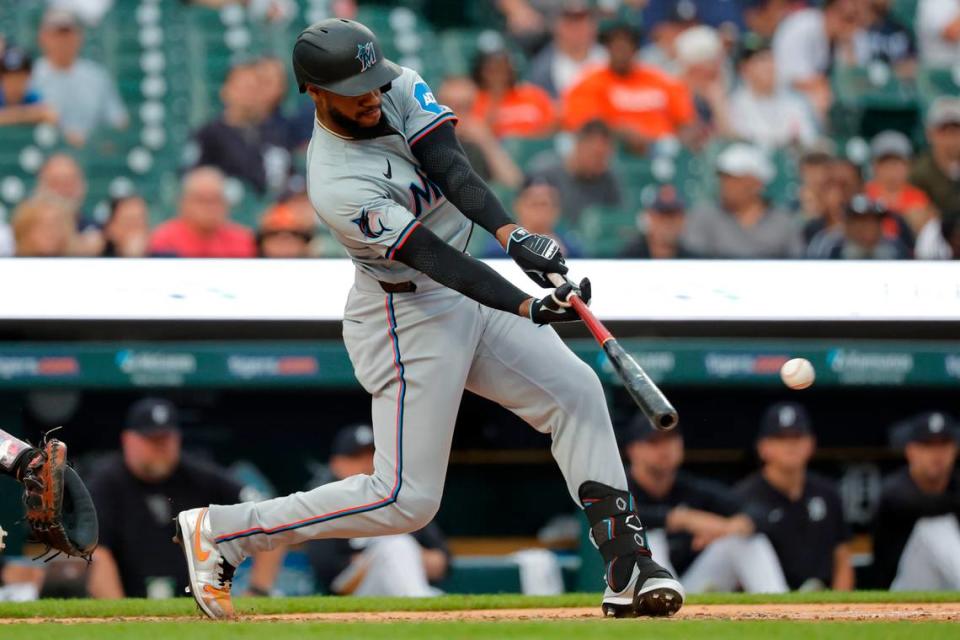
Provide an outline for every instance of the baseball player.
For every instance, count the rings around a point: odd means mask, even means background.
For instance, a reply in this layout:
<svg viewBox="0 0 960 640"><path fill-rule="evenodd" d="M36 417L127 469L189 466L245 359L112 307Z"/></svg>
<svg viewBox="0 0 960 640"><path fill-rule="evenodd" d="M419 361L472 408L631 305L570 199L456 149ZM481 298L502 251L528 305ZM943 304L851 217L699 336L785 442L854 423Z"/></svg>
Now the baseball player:
<svg viewBox="0 0 960 640"><path fill-rule="evenodd" d="M591 368L576 357L547 324L578 319L568 302L574 294L589 302L590 281L568 282L543 297L534 299L464 252L475 224L497 237L506 252L540 287L551 287L546 274L565 274L567 269L556 242L516 226L488 187L473 171L454 134L455 114L438 102L418 73L385 60L374 33L355 21L332 19L315 23L300 34L293 49L293 65L299 87L316 105L316 121L307 154L308 193L315 210L356 264L356 278L344 309L343 338L359 382L371 394L375 449L374 474L353 476L315 489L267 501L187 510L177 516L178 536L188 564L193 594L203 612L214 619L232 616L230 589L234 568L254 552L317 538L355 538L411 532L431 522L440 504L456 415L464 388L503 405L552 438L552 450L574 499L583 509L607 569L603 611L609 616L668 615L680 609L685 593L673 576L653 561L626 482L601 385Z"/></svg>

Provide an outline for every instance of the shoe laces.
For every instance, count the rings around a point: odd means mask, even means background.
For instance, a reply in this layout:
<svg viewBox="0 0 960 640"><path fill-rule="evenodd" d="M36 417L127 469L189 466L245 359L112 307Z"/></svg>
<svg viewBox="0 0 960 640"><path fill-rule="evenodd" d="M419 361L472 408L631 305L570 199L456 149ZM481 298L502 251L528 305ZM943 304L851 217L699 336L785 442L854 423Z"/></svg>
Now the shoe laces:
<svg viewBox="0 0 960 640"><path fill-rule="evenodd" d="M226 561L221 554L218 560L219 568L217 572L217 583L219 588L225 591L230 591L236 568Z"/></svg>

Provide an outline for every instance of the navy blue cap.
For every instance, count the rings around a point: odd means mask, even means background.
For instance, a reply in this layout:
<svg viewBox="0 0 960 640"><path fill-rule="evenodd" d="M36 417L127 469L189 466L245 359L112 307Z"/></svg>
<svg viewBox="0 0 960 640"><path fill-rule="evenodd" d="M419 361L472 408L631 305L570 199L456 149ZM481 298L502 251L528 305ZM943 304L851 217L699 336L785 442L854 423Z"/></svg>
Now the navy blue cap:
<svg viewBox="0 0 960 640"><path fill-rule="evenodd" d="M666 213L683 212L686 208L686 203L674 185L664 184L657 188L656 195L649 207L650 210L661 213Z"/></svg>
<svg viewBox="0 0 960 640"><path fill-rule="evenodd" d="M795 402L780 402L769 407L762 418L758 439L774 437L781 437L805 435L812 435L812 424L807 410L801 405Z"/></svg>
<svg viewBox="0 0 960 640"><path fill-rule="evenodd" d="M948 441L960 442L960 424L950 415L940 411L929 411L917 415L895 424L891 431L891 439L894 447L901 447L912 442L922 443Z"/></svg>
<svg viewBox="0 0 960 640"><path fill-rule="evenodd" d="M140 400L131 406L127 414L125 428L146 435L162 432L179 430L179 416L176 406L164 399L148 397Z"/></svg>
<svg viewBox="0 0 960 640"><path fill-rule="evenodd" d="M878 218L882 218L889 215L889 211L883 204L878 201L873 200L864 195L860 194L851 198L844 211L846 217L853 218L870 216Z"/></svg>
<svg viewBox="0 0 960 640"><path fill-rule="evenodd" d="M342 455L350 456L355 455L365 449L374 449L374 436L372 427L365 424L359 424L345 427L338 431L334 438L331 450L331 456Z"/></svg>
<svg viewBox="0 0 960 640"><path fill-rule="evenodd" d="M32 68L32 60L27 52L17 47L10 46L5 49L0 56L0 73L15 72L30 72Z"/></svg>

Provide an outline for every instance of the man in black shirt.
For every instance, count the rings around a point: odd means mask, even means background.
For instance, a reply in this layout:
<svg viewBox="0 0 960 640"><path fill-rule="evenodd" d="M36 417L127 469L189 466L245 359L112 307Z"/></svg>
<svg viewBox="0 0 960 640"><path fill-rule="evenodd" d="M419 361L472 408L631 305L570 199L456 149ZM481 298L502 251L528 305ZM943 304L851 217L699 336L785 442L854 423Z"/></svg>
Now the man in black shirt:
<svg viewBox="0 0 960 640"><path fill-rule="evenodd" d="M129 411L125 428L121 435L122 453L116 453L99 463L88 476L88 487L97 508L100 531L100 545L94 555L88 579L88 590L91 596L99 598L141 597L160 598L182 595L189 583L180 548L171 542L174 532L173 518L179 511L211 504L230 504L240 501L241 486L230 478L225 470L181 454L181 435L176 407L163 399L146 398L133 405ZM271 587L275 563L262 563L251 575L251 591L262 592Z"/></svg>
<svg viewBox="0 0 960 640"><path fill-rule="evenodd" d="M680 259L697 257L681 243L682 234L685 226L686 208L685 202L673 185L666 184L658 187L654 200L643 213L643 232L634 237L619 254L621 258L653 259Z"/></svg>
<svg viewBox="0 0 960 640"><path fill-rule="evenodd" d="M892 590L960 590L960 475L955 468L960 438L960 426L949 416L941 412L931 412L917 416L894 427L894 443L903 447L908 466L885 478L874 526L874 565L879 584Z"/></svg>
<svg viewBox="0 0 960 640"><path fill-rule="evenodd" d="M318 587L331 594L381 596L428 596L440 593L429 584L443 580L448 570L450 554L443 534L435 523L431 523L414 533L370 538L338 539L317 539L307 542L306 547ZM373 429L367 425L355 425L341 429L335 437L328 469L331 476L326 480L331 482L360 474L373 474L374 465Z"/></svg>
<svg viewBox="0 0 960 640"><path fill-rule="evenodd" d="M815 440L807 412L801 405L790 402L772 405L763 417L756 449L763 465L759 471L741 481L734 489L759 530L767 535L778 555L787 583L791 589L818 589L851 590L855 584L848 543L851 534L843 518L841 501L833 482L807 471L807 465L815 450Z"/></svg>
<svg viewBox="0 0 960 640"><path fill-rule="evenodd" d="M647 534L655 560L676 575L688 592L731 591L739 587L749 592L786 592L787 587L774 550L764 535L757 535L753 519L744 513L739 502L729 489L717 483L680 470L684 455L684 443L679 430L660 432L642 415L638 414L631 426L624 447L629 463L627 471L628 487L636 502L641 519L648 529Z"/></svg>

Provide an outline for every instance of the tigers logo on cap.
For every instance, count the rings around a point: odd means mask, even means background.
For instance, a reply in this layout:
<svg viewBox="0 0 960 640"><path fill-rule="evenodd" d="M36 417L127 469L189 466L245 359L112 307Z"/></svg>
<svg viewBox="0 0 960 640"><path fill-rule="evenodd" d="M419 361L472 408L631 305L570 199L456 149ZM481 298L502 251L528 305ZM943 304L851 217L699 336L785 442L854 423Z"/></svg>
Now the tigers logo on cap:
<svg viewBox="0 0 960 640"><path fill-rule="evenodd" d="M358 44L358 52L356 58L361 64L361 73L366 71L376 64L377 59L373 41L363 44Z"/></svg>

